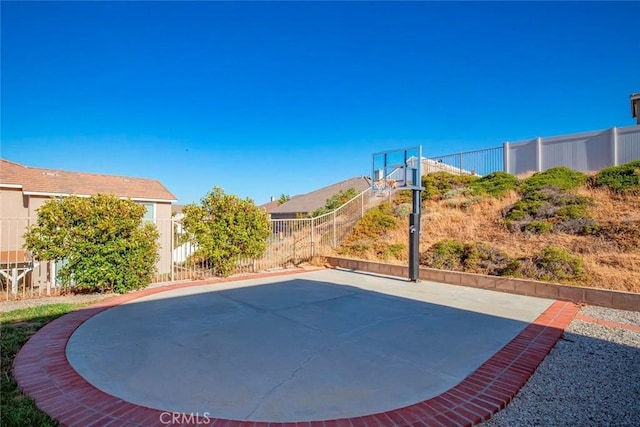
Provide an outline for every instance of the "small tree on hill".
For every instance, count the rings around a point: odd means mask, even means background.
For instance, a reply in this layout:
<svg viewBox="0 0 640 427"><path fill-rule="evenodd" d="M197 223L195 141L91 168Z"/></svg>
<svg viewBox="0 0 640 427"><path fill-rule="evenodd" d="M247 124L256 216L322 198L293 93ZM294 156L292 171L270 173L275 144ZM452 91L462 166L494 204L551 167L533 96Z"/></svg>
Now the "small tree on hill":
<svg viewBox="0 0 640 427"><path fill-rule="evenodd" d="M355 188L351 187L347 189L339 191L326 200L325 206L319 208L314 211L309 215L312 217L316 217L329 212L336 209L344 204L358 195L358 191Z"/></svg>
<svg viewBox="0 0 640 427"><path fill-rule="evenodd" d="M241 199L234 195L227 195L220 187L214 187L201 201L199 205L191 204L184 206L183 211L185 216L182 221L185 231L193 242L197 244L198 248L195 256L211 262L218 275L227 276L233 273L237 261L243 257L252 258L260 257L266 249L266 240L271 232L268 214L257 207L251 199Z"/></svg>
<svg viewBox="0 0 640 427"><path fill-rule="evenodd" d="M154 224L142 222L146 207L129 200L123 200L113 195L98 195L83 199L75 196L47 201L38 211L37 223L25 232L25 248L32 252L39 260L64 260L63 266L58 272L58 277L63 284L75 283L76 289L105 292L111 291L121 293L146 286L153 276L158 258L158 233Z"/></svg>
<svg viewBox="0 0 640 427"><path fill-rule="evenodd" d="M280 205L285 203L289 201L292 198L287 194L281 194L277 201L277 204Z"/></svg>

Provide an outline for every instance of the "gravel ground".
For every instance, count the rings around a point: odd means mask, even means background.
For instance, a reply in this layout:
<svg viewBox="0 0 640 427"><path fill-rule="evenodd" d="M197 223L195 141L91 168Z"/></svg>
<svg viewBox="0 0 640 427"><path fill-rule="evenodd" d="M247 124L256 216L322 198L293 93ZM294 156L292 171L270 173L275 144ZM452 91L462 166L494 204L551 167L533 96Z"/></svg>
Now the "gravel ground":
<svg viewBox="0 0 640 427"><path fill-rule="evenodd" d="M640 332L602 326L577 320L573 320L563 336L545 359L531 378L507 407L481 426L487 427L529 426L640 426ZM597 318L628 324L640 325L640 312L617 310L588 306L581 309L582 314Z"/></svg>
<svg viewBox="0 0 640 427"><path fill-rule="evenodd" d="M640 326L640 312L636 311L632 311L616 310L607 308L592 306L586 306L581 309L582 314L596 318L623 323Z"/></svg>

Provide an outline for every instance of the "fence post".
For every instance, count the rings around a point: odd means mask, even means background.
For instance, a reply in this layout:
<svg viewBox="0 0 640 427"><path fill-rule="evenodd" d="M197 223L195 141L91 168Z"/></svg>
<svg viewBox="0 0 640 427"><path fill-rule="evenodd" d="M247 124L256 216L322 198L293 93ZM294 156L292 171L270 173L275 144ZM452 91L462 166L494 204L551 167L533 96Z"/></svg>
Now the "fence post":
<svg viewBox="0 0 640 427"><path fill-rule="evenodd" d="M509 163L510 159L509 146L510 145L508 141L503 143L503 171L507 173L510 173L510 167Z"/></svg>
<svg viewBox="0 0 640 427"><path fill-rule="evenodd" d="M611 156L611 161L613 166L618 166L619 159L618 146L617 129L616 127L612 127L610 132Z"/></svg>
<svg viewBox="0 0 640 427"><path fill-rule="evenodd" d="M315 245L315 241L314 236L315 238L314 227L314 219L312 216L311 221L311 258L312 256L312 259L315 254L315 250L314 245Z"/></svg>
<svg viewBox="0 0 640 427"><path fill-rule="evenodd" d="M170 221L170 232L171 236L170 251L170 255L169 260L171 264L170 274L170 278L172 282L175 280L174 267L175 263L174 261L175 239L175 235L174 237L175 231L175 218L172 217Z"/></svg>
<svg viewBox="0 0 640 427"><path fill-rule="evenodd" d="M51 284L54 288L57 287L57 271L56 262L51 260L49 265L50 271L50 280Z"/></svg>
<svg viewBox="0 0 640 427"><path fill-rule="evenodd" d="M47 296L51 296L51 280L47 280L46 284L47 286ZM39 267L43 264L39 263L38 264L38 269L41 273L42 271L42 267ZM33 271L35 271L35 267L36 263L34 261L33 265L34 265ZM51 261L49 261L49 268L51 268ZM32 278L31 280L33 280L33 275ZM48 277L51 278L51 276Z"/></svg>
<svg viewBox="0 0 640 427"><path fill-rule="evenodd" d="M17 297L18 289L18 271L16 267L15 267L11 269L11 282L12 294Z"/></svg>
<svg viewBox="0 0 640 427"><path fill-rule="evenodd" d="M336 210L334 210L333 213L333 244L332 248L336 248L337 246L336 226Z"/></svg>
<svg viewBox="0 0 640 427"><path fill-rule="evenodd" d="M463 175L463 154L461 151L459 154L459 175Z"/></svg>
<svg viewBox="0 0 640 427"><path fill-rule="evenodd" d="M536 167L538 172L542 171L542 166L543 162L542 155L542 139L543 138L539 137L536 140Z"/></svg>

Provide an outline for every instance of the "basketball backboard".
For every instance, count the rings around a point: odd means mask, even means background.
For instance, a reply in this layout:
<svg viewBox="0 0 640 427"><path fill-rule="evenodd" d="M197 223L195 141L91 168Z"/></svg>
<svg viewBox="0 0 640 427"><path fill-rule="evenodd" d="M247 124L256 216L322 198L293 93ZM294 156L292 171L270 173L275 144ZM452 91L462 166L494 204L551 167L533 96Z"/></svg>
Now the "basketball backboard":
<svg viewBox="0 0 640 427"><path fill-rule="evenodd" d="M397 189L402 189L417 190L422 189L421 184L421 170L422 146L407 148L397 149L374 153L372 157L372 191L379 193L387 193L392 190Z"/></svg>

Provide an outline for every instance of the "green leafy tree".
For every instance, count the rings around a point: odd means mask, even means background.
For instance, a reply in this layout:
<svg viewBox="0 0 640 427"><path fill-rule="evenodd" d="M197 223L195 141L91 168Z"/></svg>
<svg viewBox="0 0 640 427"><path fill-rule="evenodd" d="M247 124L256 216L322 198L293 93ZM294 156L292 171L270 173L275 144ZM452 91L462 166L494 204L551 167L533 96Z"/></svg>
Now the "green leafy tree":
<svg viewBox="0 0 640 427"><path fill-rule="evenodd" d="M334 210L341 206L358 195L358 192L355 188L351 187L347 189L339 191L326 200L325 206L319 208L312 212L309 216L312 217L316 217Z"/></svg>
<svg viewBox="0 0 640 427"><path fill-rule="evenodd" d="M289 201L292 198L287 194L281 194L277 201L278 205L281 205Z"/></svg>
<svg viewBox="0 0 640 427"><path fill-rule="evenodd" d="M98 194L85 199L75 196L47 201L38 211L37 223L28 229L25 235L25 247L41 260L64 260L63 265L58 272L58 277L64 285L74 283L76 288L80 290L123 293L129 290L143 288L151 281L159 255L158 233L154 224L142 221L146 207L129 200L123 200L113 195Z"/></svg>
<svg viewBox="0 0 640 427"><path fill-rule="evenodd" d="M198 247L194 257L210 262L215 269L217 274L224 276L232 274L239 259L260 257L266 251L266 241L271 232L268 214L257 207L251 199L241 199L234 195L227 195L220 187L214 187L206 196L202 198L200 204L191 204L184 206L183 211L185 216L182 221L185 231L189 237Z"/></svg>

